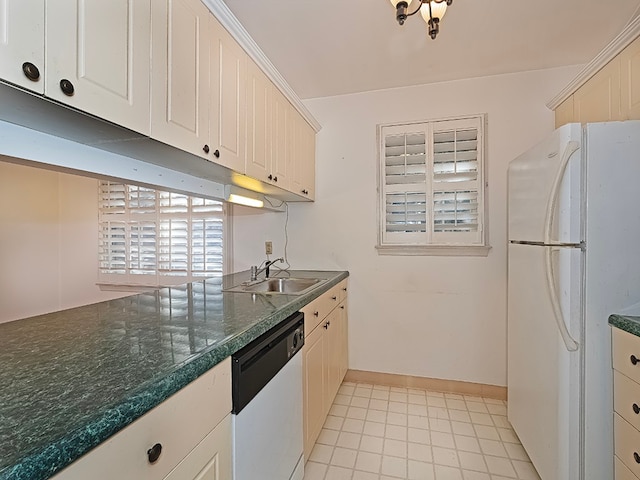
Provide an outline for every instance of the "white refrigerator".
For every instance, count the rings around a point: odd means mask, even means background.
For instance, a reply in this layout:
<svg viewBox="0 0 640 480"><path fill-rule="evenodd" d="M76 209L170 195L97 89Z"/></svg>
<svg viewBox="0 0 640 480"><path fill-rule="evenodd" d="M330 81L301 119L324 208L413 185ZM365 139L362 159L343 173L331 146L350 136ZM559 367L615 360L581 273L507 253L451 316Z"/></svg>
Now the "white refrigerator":
<svg viewBox="0 0 640 480"><path fill-rule="evenodd" d="M613 480L613 420L611 343L608 316L612 313L638 313L640 300L640 121L581 124L568 124L558 129L544 141L509 163L508 177L508 417L542 480Z"/></svg>

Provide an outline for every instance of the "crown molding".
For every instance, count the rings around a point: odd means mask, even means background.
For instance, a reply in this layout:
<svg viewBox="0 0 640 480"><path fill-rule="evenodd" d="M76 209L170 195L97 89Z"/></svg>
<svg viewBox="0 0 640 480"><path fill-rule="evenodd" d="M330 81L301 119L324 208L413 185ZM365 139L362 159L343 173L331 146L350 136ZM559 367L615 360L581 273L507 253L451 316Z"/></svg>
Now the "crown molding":
<svg viewBox="0 0 640 480"><path fill-rule="evenodd" d="M205 5L231 35L264 72L268 77L314 129L317 133L322 127L302 102L298 96L288 83L282 76L235 16L222 0L202 0Z"/></svg>
<svg viewBox="0 0 640 480"><path fill-rule="evenodd" d="M640 35L640 15L633 19L619 35L615 38L589 63L585 67L565 88L546 104L549 109L554 110L592 77Z"/></svg>

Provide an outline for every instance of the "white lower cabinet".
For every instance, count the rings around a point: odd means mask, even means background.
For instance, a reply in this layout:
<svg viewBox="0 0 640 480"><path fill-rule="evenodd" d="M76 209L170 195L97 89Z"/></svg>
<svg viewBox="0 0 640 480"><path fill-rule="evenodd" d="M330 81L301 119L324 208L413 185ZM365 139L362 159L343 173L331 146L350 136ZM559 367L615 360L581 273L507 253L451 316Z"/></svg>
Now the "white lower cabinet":
<svg viewBox="0 0 640 480"><path fill-rule="evenodd" d="M232 441L230 423L231 401L231 362L229 357L153 409L82 457L55 476L54 480L161 480L167 478L174 480L204 479L208 480L219 479L230 480ZM154 448L161 451L156 461L152 462Z"/></svg>
<svg viewBox="0 0 640 480"><path fill-rule="evenodd" d="M232 434L231 429L231 413L213 430L209 433L169 475L164 480L232 480L232 451L230 439Z"/></svg>
<svg viewBox="0 0 640 480"><path fill-rule="evenodd" d="M615 480L638 480L640 476L640 338L632 334L617 328L612 328L612 351L614 375L614 444Z"/></svg>
<svg viewBox="0 0 640 480"><path fill-rule="evenodd" d="M305 316L305 343L302 349L303 361L303 409L304 459L308 460L341 383L346 373L348 365L347 344L347 321L346 298L347 281L345 280L303 308Z"/></svg>

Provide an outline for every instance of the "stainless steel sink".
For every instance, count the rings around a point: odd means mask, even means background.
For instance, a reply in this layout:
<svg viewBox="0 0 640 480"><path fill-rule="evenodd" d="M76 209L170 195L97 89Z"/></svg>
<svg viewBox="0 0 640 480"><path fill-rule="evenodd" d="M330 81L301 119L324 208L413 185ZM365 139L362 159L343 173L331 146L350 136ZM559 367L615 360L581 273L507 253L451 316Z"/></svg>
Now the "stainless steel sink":
<svg viewBox="0 0 640 480"><path fill-rule="evenodd" d="M250 293L277 294L300 295L325 281L324 279L310 278L269 278L257 283L251 283L238 285L223 291L230 292L243 292Z"/></svg>

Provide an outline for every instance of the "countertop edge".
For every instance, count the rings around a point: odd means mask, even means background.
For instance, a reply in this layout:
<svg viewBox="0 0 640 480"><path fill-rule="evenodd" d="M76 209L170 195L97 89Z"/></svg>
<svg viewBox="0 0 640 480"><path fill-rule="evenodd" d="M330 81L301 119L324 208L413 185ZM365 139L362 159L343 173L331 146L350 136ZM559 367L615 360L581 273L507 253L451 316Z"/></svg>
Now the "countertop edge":
<svg viewBox="0 0 640 480"><path fill-rule="evenodd" d="M616 314L613 314L608 317L608 323L612 326L634 335L640 337L640 316L636 316Z"/></svg>
<svg viewBox="0 0 640 480"><path fill-rule="evenodd" d="M0 471L0 480L44 480L53 476L160 404L219 363L345 279L349 277L349 271L338 271L336 275L322 283L305 294L293 297L291 301L256 324L234 336L197 353L172 371L129 395L118 405L104 411L100 416L83 427L72 431L64 437L52 443L40 452L24 457L21 462ZM249 295L246 293L234 293L234 295Z"/></svg>

